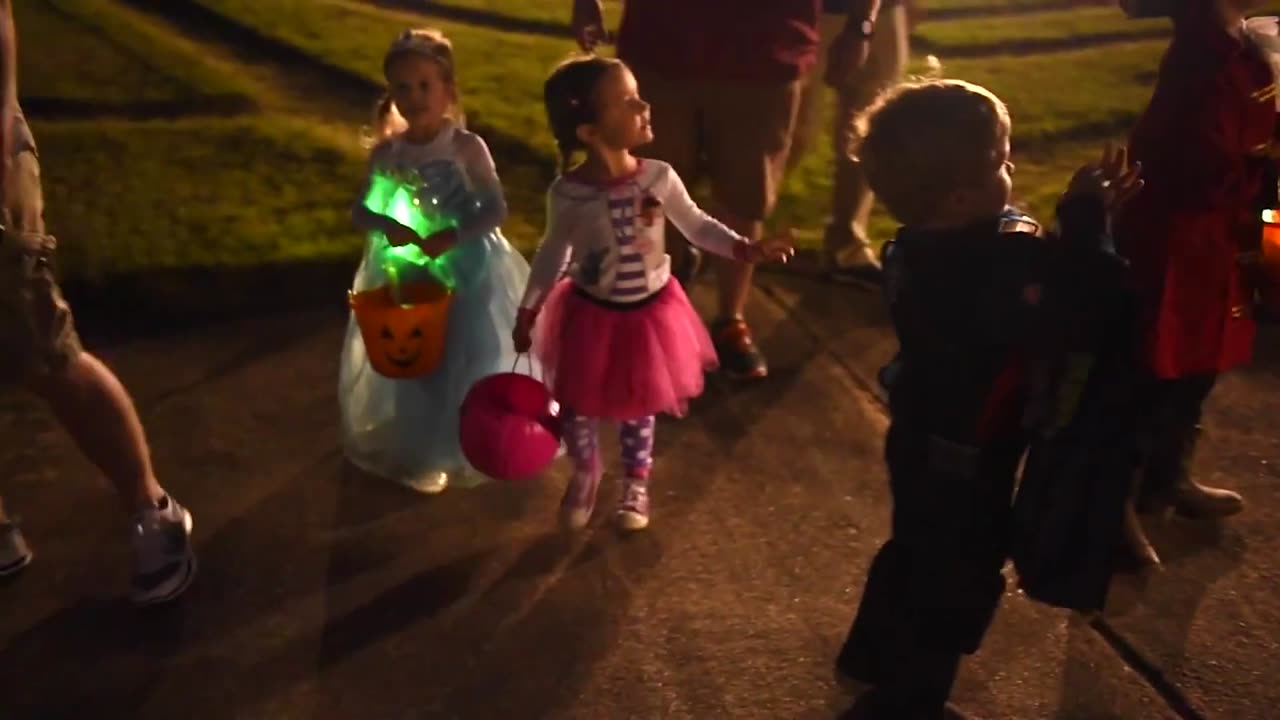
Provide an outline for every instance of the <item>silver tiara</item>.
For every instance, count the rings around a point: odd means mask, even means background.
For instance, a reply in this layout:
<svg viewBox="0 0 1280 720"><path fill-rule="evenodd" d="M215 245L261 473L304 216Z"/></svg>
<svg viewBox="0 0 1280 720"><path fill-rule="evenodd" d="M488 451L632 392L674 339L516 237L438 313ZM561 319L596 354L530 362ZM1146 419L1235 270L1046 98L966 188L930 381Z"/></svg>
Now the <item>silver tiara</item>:
<svg viewBox="0 0 1280 720"><path fill-rule="evenodd" d="M435 36L423 31L412 29L407 29L400 34L392 44L387 53L389 55L405 52L413 52L434 56L442 44Z"/></svg>

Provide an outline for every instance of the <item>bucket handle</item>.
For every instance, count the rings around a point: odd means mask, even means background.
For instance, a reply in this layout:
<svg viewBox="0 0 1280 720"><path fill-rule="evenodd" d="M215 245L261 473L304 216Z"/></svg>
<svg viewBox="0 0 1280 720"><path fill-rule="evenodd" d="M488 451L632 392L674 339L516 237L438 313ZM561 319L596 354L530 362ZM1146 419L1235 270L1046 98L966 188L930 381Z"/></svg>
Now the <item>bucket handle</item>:
<svg viewBox="0 0 1280 720"><path fill-rule="evenodd" d="M534 366L531 354L526 352L524 353L517 353L515 360L514 360L511 372L517 373L522 356L526 363L528 370L527 375L534 378ZM540 371L535 379L539 379L545 383L545 373Z"/></svg>

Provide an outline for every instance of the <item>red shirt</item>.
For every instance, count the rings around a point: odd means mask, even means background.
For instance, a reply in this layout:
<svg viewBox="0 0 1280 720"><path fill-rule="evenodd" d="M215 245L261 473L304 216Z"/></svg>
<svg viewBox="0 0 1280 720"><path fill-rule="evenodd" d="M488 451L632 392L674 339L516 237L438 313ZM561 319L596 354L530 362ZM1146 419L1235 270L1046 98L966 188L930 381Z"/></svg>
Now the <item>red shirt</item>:
<svg viewBox="0 0 1280 720"><path fill-rule="evenodd" d="M1142 357L1148 370L1163 379L1226 370L1249 361L1254 337L1251 303L1252 289L1237 260L1238 252L1258 244L1260 231L1256 216L1266 161L1250 157L1251 152L1270 141L1276 125L1275 78L1259 52L1228 35L1199 3L1189 6L1189 16L1176 25L1174 38L1162 64L1153 97L1130 138L1131 158L1142 162L1145 187L1117 217L1116 236L1122 252L1130 258L1142 308Z"/></svg>
<svg viewBox="0 0 1280 720"><path fill-rule="evenodd" d="M822 0L624 0L624 12L618 35L618 55L629 65L675 78L744 83L784 83L798 79L816 63L819 39L818 28Z"/></svg>

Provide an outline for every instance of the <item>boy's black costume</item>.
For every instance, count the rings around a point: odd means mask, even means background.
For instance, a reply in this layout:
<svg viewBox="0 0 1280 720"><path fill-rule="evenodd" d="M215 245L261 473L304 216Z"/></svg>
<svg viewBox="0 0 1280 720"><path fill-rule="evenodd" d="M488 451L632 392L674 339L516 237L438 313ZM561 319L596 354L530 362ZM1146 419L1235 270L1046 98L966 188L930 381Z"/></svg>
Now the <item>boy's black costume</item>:
<svg viewBox="0 0 1280 720"><path fill-rule="evenodd" d="M886 254L886 290L901 350L881 376L888 385L892 419L885 450L893 499L892 535L873 560L858 613L836 665L844 674L872 685L902 718L943 707L962 656L977 651L1005 588L1002 566L1011 553L1018 562L1025 591L1044 601L1078 608L1098 604L1110 573L1111 546L1119 531L1131 467L1130 426L1117 436L1101 420L1123 424L1127 410L1128 308L1123 261L1111 249L1102 201L1092 196L1068 196L1058 207L1060 232L1044 237L1036 221L1013 211L959 228L936 230L901 229ZM1027 471L1016 513L1012 499L1018 466L1029 447Z"/></svg>

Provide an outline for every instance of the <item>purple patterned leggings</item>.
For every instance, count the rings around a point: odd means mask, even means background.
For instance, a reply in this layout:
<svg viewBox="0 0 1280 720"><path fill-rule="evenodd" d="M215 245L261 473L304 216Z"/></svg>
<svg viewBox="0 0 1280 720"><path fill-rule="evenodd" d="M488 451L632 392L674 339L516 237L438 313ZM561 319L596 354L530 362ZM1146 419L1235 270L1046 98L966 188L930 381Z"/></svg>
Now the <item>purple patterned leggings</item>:
<svg viewBox="0 0 1280 720"><path fill-rule="evenodd" d="M647 478L653 461L652 454L654 443L655 416L647 416L642 418L622 422L620 429L623 465L628 477L637 478ZM567 410L562 410L566 445L576 473L587 474L596 472L599 466L598 451L599 419L578 416Z"/></svg>

